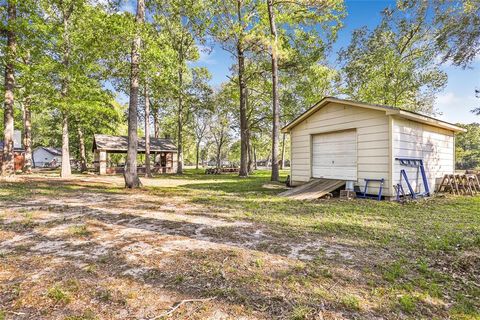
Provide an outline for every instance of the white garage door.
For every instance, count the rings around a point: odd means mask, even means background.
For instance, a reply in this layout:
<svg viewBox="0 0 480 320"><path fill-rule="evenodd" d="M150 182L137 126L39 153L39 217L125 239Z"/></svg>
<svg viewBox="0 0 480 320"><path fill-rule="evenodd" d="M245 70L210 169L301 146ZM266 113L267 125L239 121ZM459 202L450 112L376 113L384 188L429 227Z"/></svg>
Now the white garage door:
<svg viewBox="0 0 480 320"><path fill-rule="evenodd" d="M357 153L356 130L345 131L314 135L312 138L312 177L317 178L321 178L345 180L357 180Z"/></svg>

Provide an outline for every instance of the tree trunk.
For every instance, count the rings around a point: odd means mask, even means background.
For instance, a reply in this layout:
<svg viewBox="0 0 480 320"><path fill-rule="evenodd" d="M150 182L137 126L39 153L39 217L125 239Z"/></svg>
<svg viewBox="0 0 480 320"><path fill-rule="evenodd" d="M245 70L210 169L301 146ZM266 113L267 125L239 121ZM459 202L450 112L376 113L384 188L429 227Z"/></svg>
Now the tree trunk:
<svg viewBox="0 0 480 320"><path fill-rule="evenodd" d="M69 68L71 47L70 42L70 35L69 30L70 26L69 19L71 13L67 13L68 9L64 9L63 14L63 34L62 34L64 45L63 49L62 64L64 68L65 75L61 78L61 92L60 92L63 104L61 112L62 116L62 157L61 172L60 174L62 178L68 178L71 174L71 170L69 148L69 140L68 117L68 113L66 109L67 99L69 91L69 81L70 83L68 68Z"/></svg>
<svg viewBox="0 0 480 320"><path fill-rule="evenodd" d="M159 121L158 114L159 110L158 109L158 105L152 110L153 116L153 122L154 138L157 139L159 138ZM154 152L154 165L156 165L158 156L157 152Z"/></svg>
<svg viewBox="0 0 480 320"><path fill-rule="evenodd" d="M247 119L246 96L246 82L244 74L245 72L245 60L243 44L243 38L241 35L237 43L238 73L238 77L240 100L239 110L240 116L240 138L241 142L240 155L240 162L239 177L248 177L247 156L248 149L247 132L248 126ZM237 0L237 11L238 21L242 21L242 11L241 13L242 0Z"/></svg>
<svg viewBox="0 0 480 320"><path fill-rule="evenodd" d="M82 172L86 172L87 170L87 163L86 154L85 141L83 131L79 123L77 127L77 129L79 140L79 144L80 164L80 171Z"/></svg>
<svg viewBox="0 0 480 320"><path fill-rule="evenodd" d="M153 108L153 120L154 132L154 136L156 139L159 138L159 127L158 110L158 106L157 108Z"/></svg>
<svg viewBox="0 0 480 320"><path fill-rule="evenodd" d="M196 145L196 168L198 171L199 167L199 156L200 142L197 142Z"/></svg>
<svg viewBox="0 0 480 320"><path fill-rule="evenodd" d="M178 159L177 170L177 174L183 174L183 142L182 144L183 137L182 133L183 129L183 121L182 117L183 107L183 95L182 91L183 81L183 75L182 66L180 66L178 71L178 75L179 93L178 98L177 131L177 151Z"/></svg>
<svg viewBox="0 0 480 320"><path fill-rule="evenodd" d="M253 151L254 165L254 169L257 170L257 162L256 149L254 144L253 146Z"/></svg>
<svg viewBox="0 0 480 320"><path fill-rule="evenodd" d="M29 96L27 95L24 101L23 106L23 124L24 130L23 137L23 141L25 153L25 157L23 169L23 173L31 173L32 165L32 145L31 122L31 111L30 107L31 101Z"/></svg>
<svg viewBox="0 0 480 320"><path fill-rule="evenodd" d="M16 56L16 46L17 48L16 34L14 29L14 25L16 18L16 10L15 1L9 0L7 6L8 25L7 34L7 46L5 56L4 91L5 89L4 102L4 136L3 157L1 171L2 176L9 176L15 174L14 159L14 143L13 139L14 131L14 90L15 84L14 71L14 67Z"/></svg>
<svg viewBox="0 0 480 320"><path fill-rule="evenodd" d="M66 112L62 112L62 154L61 173L61 177L64 178L68 178L71 174L70 156L69 151L69 139L68 120L68 116Z"/></svg>
<svg viewBox="0 0 480 320"><path fill-rule="evenodd" d="M221 169L221 148L222 146L223 145L219 144L217 146L217 157L216 155L217 168Z"/></svg>
<svg viewBox="0 0 480 320"><path fill-rule="evenodd" d="M150 161L150 104L147 84L145 83L144 91L145 107L145 165L146 169L145 174L146 177L152 177Z"/></svg>
<svg viewBox="0 0 480 320"><path fill-rule="evenodd" d="M278 87L278 75L277 46L278 39L277 38L277 34L273 4L273 0L267 0L268 11L271 34L272 38L271 51L272 77L272 93L273 99L272 114L273 118L272 125L272 162L271 181L279 181L279 165L278 160L280 116L279 96Z"/></svg>
<svg viewBox="0 0 480 320"><path fill-rule="evenodd" d="M281 156L280 169L283 170L285 166L285 147L286 135L284 132L282 138L282 143Z"/></svg>
<svg viewBox="0 0 480 320"><path fill-rule="evenodd" d="M248 156L247 166L248 168L248 172L249 174L253 173L253 158L251 140L251 132L249 128L247 131L247 137L248 145L247 143L248 148L247 152Z"/></svg>
<svg viewBox="0 0 480 320"><path fill-rule="evenodd" d="M137 173L137 155L138 147L137 120L139 84L139 70L141 39L140 29L144 21L145 9L145 4L144 0L137 0L136 26L137 30L133 41L131 55L130 95L129 102L128 127L128 143L126 167L124 172L125 184L126 188L135 188L140 187L141 183Z"/></svg>

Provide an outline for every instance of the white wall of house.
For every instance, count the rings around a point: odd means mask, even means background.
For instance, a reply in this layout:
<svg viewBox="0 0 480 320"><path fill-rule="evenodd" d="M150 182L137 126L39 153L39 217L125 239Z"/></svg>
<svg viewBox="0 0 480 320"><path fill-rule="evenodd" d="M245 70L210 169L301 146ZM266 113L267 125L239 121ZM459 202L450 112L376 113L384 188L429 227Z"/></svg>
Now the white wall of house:
<svg viewBox="0 0 480 320"><path fill-rule="evenodd" d="M50 153L44 149L40 147L41 148L36 148L33 152L33 159L35 167L44 167L46 163L47 164L50 164L53 159L56 159L58 165L62 164L61 163L61 155L59 156L55 156Z"/></svg>
<svg viewBox="0 0 480 320"><path fill-rule="evenodd" d="M385 179L384 195L391 195L391 182L389 166L389 129L389 118L384 111L345 105L331 102L326 105L291 129L291 180L294 185L299 185L310 180L312 176L312 140L314 135L356 129L357 153L357 176L356 184L363 189L364 183L364 178ZM340 180L345 172L332 172L331 178L337 176ZM373 187L369 189L371 193L377 193L378 187L371 184ZM339 167L333 170L341 170Z"/></svg>
<svg viewBox="0 0 480 320"><path fill-rule="evenodd" d="M394 159L397 157L405 157L423 159L424 161L427 178L429 183L429 187L432 192L436 190L436 182L446 174L454 173L455 163L455 151L454 132L414 121L398 118L393 118L393 140L392 144L393 148L393 168L392 172L394 185L400 182L400 170L405 169L412 186L416 192L425 190L423 185L423 181L420 174L417 175L417 169L401 166L399 162ZM406 193L408 191L406 184L402 183Z"/></svg>

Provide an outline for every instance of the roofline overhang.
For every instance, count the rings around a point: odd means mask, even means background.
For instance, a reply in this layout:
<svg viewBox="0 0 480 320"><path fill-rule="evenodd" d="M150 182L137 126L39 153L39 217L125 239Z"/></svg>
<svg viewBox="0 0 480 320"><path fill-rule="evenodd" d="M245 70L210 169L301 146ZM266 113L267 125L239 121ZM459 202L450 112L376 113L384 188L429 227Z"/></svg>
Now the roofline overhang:
<svg viewBox="0 0 480 320"><path fill-rule="evenodd" d="M445 129L456 132L467 132L466 129L450 123L430 117L402 110L394 110L385 112L388 115L394 115L410 120L426 124Z"/></svg>
<svg viewBox="0 0 480 320"><path fill-rule="evenodd" d="M411 120L427 124L456 132L466 132L467 130L458 126L438 119L416 113L398 109L373 105L365 103L329 97L325 97L281 129L281 133L290 133L291 129L295 127L327 104L331 102L339 103L374 110L382 111L386 113L386 115L394 115Z"/></svg>
<svg viewBox="0 0 480 320"><path fill-rule="evenodd" d="M128 150L120 149L112 149L96 148L92 148L92 151L104 151L110 153L126 153L127 151ZM178 153L178 150L152 150L151 148L150 152L151 154L156 153L162 153L160 152L169 153ZM147 152L143 149L139 149L138 151L137 149L137 153L143 153Z"/></svg>

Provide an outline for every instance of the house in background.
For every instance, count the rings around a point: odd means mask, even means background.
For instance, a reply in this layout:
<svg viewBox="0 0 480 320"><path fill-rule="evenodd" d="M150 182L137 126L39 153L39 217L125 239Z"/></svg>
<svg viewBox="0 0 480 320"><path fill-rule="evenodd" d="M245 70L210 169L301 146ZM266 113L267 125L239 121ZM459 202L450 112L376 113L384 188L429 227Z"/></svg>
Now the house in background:
<svg viewBox="0 0 480 320"><path fill-rule="evenodd" d="M314 178L344 181L363 190L366 179L384 179L383 197L395 197L394 185L401 183L406 191L405 181L400 178L401 170L405 170L413 187L417 190L425 187L417 168L404 166L397 158L422 159L430 191L434 191L439 180L446 174L453 174L455 169L455 133L466 130L453 124L427 116L397 108L326 97L284 127L282 132L291 134L291 164L290 179L292 186L304 184ZM379 183L369 185L368 193L375 195L379 193Z"/></svg>
<svg viewBox="0 0 480 320"><path fill-rule="evenodd" d="M33 168L53 167L52 166L56 167L61 165L62 157L62 153L61 149L57 148L49 147L38 147L33 150Z"/></svg>

